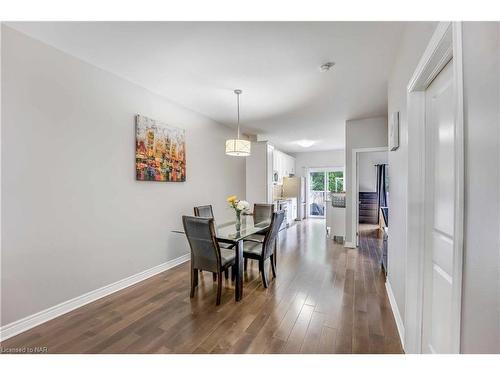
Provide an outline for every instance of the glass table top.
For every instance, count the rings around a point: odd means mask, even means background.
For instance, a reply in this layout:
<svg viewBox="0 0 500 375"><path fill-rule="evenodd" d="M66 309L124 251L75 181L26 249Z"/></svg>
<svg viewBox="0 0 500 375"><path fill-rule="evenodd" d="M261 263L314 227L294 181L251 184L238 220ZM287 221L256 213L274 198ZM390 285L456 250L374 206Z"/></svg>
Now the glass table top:
<svg viewBox="0 0 500 375"><path fill-rule="evenodd" d="M229 240L234 241L238 241L258 232L262 231L270 226L270 220L254 223L254 217L250 215L241 215L241 224L238 226L236 221L233 221L217 225L216 232L217 230L217 238Z"/></svg>
<svg viewBox="0 0 500 375"><path fill-rule="evenodd" d="M240 225L237 225L237 221L231 221L220 224L216 224L217 239L227 240L236 242L245 238L251 235L259 232L269 227L271 222L269 220L257 222L254 222L254 217L251 215L242 215ZM183 230L175 230L172 232L185 234Z"/></svg>

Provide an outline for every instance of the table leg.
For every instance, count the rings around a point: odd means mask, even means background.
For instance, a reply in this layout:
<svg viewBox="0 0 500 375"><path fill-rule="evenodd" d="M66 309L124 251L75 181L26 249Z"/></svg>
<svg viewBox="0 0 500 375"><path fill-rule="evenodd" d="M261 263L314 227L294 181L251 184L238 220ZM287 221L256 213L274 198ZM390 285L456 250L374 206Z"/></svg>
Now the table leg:
<svg viewBox="0 0 500 375"><path fill-rule="evenodd" d="M235 265L236 270L235 293L235 300L240 301L243 296L243 240L239 240L235 246L236 254Z"/></svg>

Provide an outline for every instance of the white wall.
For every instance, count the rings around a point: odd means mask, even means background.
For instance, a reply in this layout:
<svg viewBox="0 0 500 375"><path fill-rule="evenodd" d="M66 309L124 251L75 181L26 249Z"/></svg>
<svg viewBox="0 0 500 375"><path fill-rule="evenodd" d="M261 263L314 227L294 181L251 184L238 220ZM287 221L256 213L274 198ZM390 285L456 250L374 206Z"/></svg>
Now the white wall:
<svg viewBox="0 0 500 375"><path fill-rule="evenodd" d="M268 142L252 142L251 149L251 155L245 158L246 184L246 194L245 198L249 203L252 210L255 203L268 203L269 186L272 182L271 176L272 170L268 170Z"/></svg>
<svg viewBox="0 0 500 375"><path fill-rule="evenodd" d="M369 152L361 153L358 157L358 176L359 192L377 192L377 169L374 165L381 164L387 164L388 158L388 151L384 151L380 152Z"/></svg>
<svg viewBox="0 0 500 375"><path fill-rule="evenodd" d="M356 119L346 121L346 127L345 174L346 198L346 240L355 244L355 233L352 233L352 206L353 202L352 191L352 149L363 148L386 147L388 144L388 136L387 117L383 116L356 120Z"/></svg>
<svg viewBox="0 0 500 375"><path fill-rule="evenodd" d="M305 177L307 168L332 167L344 167L345 161L345 150L330 150L328 151L304 152L292 154L295 158L296 168L296 175L299 176Z"/></svg>
<svg viewBox="0 0 500 375"><path fill-rule="evenodd" d="M181 214L192 214L193 206L200 204L213 204L216 218L229 218L233 213L226 208L225 198L230 194L245 195L245 159L224 156L225 139L235 135L233 131L114 75L83 62L4 26L2 30L2 211L2 236L1 273L2 325L6 324L185 254L189 250L182 236L172 234L171 230L181 228ZM138 113L187 129L187 181L183 183L140 182L135 180L134 151L134 116Z"/></svg>
<svg viewBox="0 0 500 375"><path fill-rule="evenodd" d="M407 215L408 147L407 98L407 85L433 33L437 23L433 22L416 22L407 24L397 56L388 81L388 116L399 110L400 124L400 145L398 150L388 152L390 187L390 232L388 240L388 278L401 316L404 322L405 310L405 281L407 226L406 228Z"/></svg>
<svg viewBox="0 0 500 375"><path fill-rule="evenodd" d="M2 176L2 158L1 156L3 151L2 144L3 125L2 104L2 93L3 89L2 82L3 84L2 77L3 77L2 70L2 51L3 37L2 33L3 29L2 23L0 21L0 176ZM2 188L0 182L0 271L1 273L2 261L2 226L2 214L1 216L2 209L3 193ZM0 277L0 328L2 325L2 320L1 297L2 285L1 274Z"/></svg>
<svg viewBox="0 0 500 375"><path fill-rule="evenodd" d="M500 297L499 292L500 240L498 234L500 226L500 172L498 166L500 162L500 50L499 23L472 22L463 24L464 109L465 165L465 216L461 351L465 353L500 353ZM391 198L390 213L390 229L388 255L388 279L392 287L398 308L404 320L405 294L405 285L407 193L408 164L406 103L408 83L437 23L408 23L388 84L388 114L400 111L400 131L401 145L399 149L389 153L389 169Z"/></svg>
<svg viewBox="0 0 500 375"><path fill-rule="evenodd" d="M500 226L500 172L498 167L500 163L500 54L499 22L464 22L463 27L464 110L465 143L465 211L464 254L461 349L465 353L500 353L500 307L499 286L500 244L498 233Z"/></svg>

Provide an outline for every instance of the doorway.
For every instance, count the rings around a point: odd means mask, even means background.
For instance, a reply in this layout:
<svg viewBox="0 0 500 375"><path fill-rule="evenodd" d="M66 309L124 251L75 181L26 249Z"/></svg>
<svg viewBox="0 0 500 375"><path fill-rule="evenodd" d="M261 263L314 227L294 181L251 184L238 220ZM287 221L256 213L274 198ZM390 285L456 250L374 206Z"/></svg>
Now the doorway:
<svg viewBox="0 0 500 375"><path fill-rule="evenodd" d="M375 167L379 159L378 165L387 163L387 157L388 147L375 147L371 148L362 148L352 149L352 180L351 189L352 199L351 224L351 234L352 242L346 243L346 246L355 248L359 246L359 233L360 209L361 207L361 214L367 214L367 207L365 206L360 207L360 203L364 203L360 199L360 175L364 177L363 169L371 169L373 179L372 183L374 187L369 190L375 190L375 193L367 194L371 200L367 203L370 210L375 212L375 217L374 221L378 227L379 209L376 186L377 173ZM366 168L361 167L361 175L360 174L360 161L363 160L365 154L376 155L365 159L369 162L367 162ZM389 180L384 179L384 183Z"/></svg>
<svg viewBox="0 0 500 375"><path fill-rule="evenodd" d="M344 173L343 168L336 168L333 167L329 168L310 168L308 171L308 200L307 204L308 210L308 217L317 218L325 218L326 206L326 201L328 200L330 192L340 192L344 191Z"/></svg>
<svg viewBox="0 0 500 375"><path fill-rule="evenodd" d="M358 154L358 197L359 201L358 208L358 224L364 224L371 225L376 227L380 224L381 210L385 210L384 212L388 213L389 190L388 183L388 151L378 151L376 152L364 152Z"/></svg>
<svg viewBox="0 0 500 375"><path fill-rule="evenodd" d="M460 330L463 241L463 183L464 179L463 144L463 87L461 56L461 24L457 22L440 22L437 27L408 85L408 154L415 156L408 160L407 244L405 296L405 348L408 353L460 353Z"/></svg>

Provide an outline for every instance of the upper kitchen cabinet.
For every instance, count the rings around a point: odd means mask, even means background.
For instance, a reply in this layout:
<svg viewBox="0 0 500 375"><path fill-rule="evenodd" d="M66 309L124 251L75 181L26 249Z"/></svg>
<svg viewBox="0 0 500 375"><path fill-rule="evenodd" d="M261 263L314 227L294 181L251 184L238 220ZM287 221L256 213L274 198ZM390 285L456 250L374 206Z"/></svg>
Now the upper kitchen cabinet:
<svg viewBox="0 0 500 375"><path fill-rule="evenodd" d="M287 177L290 175L294 175L295 173L295 158L287 154L282 154L285 156L286 164L285 175L283 176Z"/></svg>
<svg viewBox="0 0 500 375"><path fill-rule="evenodd" d="M276 149L274 149L273 154L273 172L278 176L274 180L275 183L282 184L283 177L287 177L295 174L295 158Z"/></svg>

